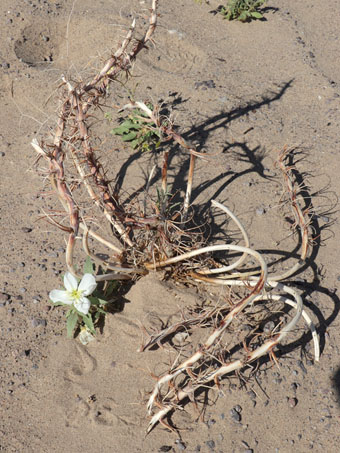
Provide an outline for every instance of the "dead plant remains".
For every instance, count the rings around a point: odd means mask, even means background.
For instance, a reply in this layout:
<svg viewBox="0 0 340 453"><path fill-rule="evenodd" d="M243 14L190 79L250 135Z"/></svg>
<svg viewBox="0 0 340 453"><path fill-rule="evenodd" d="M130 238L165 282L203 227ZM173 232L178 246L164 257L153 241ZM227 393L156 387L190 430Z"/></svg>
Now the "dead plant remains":
<svg viewBox="0 0 340 453"><path fill-rule="evenodd" d="M278 153L277 164L282 174L286 201L290 206L294 219L294 228L300 243L299 258L293 266L281 272L271 272L266 262L266 256L251 248L247 231L233 212L216 200L211 200L213 211L218 210L237 226L240 234L240 245L233 242L213 244L205 233L204 220L196 220L191 201L196 159L209 159L209 154L200 153L183 138L174 127L171 118L162 114L160 106L130 99L123 107L124 111L134 112L134 132L129 136L129 123L119 130L131 139L140 138L138 125L142 124L148 136L155 136L161 145L154 152L149 144L146 152L160 155L160 183L154 194L151 189L157 167L152 168L146 178L145 186L126 198L114 181L115 175L110 174L109 158L103 156L105 142L92 131L98 116L104 116L106 100L129 79L134 63L140 53L152 48L156 29L158 0L152 0L148 27L142 38L136 39L134 20L119 48L106 62L103 67L90 81L73 81L62 77L56 126L53 139L34 139L32 145L39 156L48 163L47 173L49 182L62 206L62 212L55 210L46 215L49 221L67 234L66 263L68 271L78 278L79 248L98 265L97 282L134 281L151 272L163 271L164 278L172 279L184 285L194 285L209 294L213 294L211 287L222 287L224 297L196 307L183 308L177 322L158 331L147 334L140 351L159 345L163 346L180 333L184 339L194 332L201 332L197 346L190 351L183 346L178 347L168 371L159 376L147 403L147 410L151 416L148 432L159 422L169 426L165 421L169 414L188 401L196 403L199 390L213 384L219 387L222 377L240 372L248 365L267 355L275 361L275 348L294 332L302 319L311 331L315 350L315 360L319 360L319 345L316 331L297 290L282 282L293 276L306 263L312 242L309 212L301 207L303 200L289 161L290 150L286 148ZM180 152L187 156L190 162L183 198L171 193L168 183L168 165L170 152ZM275 321L265 328L261 328L269 313Z"/></svg>

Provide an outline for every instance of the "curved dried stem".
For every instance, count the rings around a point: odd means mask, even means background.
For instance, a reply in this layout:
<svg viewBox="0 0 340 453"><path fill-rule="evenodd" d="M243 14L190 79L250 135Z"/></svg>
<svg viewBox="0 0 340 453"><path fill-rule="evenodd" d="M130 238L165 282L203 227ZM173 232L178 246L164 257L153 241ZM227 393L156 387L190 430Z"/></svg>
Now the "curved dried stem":
<svg viewBox="0 0 340 453"><path fill-rule="evenodd" d="M238 303L234 307L221 321L218 326L199 349L199 350L169 373L159 379L148 401L147 408L150 413L154 404L155 400L159 393L162 386L172 380L181 373L185 372L193 366L218 339L237 315L249 305L262 290L267 278L267 266L261 255L257 252L249 248L233 245L225 244L227 245L218 245L204 248L184 254L178 257L173 258L163 262L162 264L158 263L161 266L183 260L200 254L218 250L234 250L247 253L255 258L261 266L261 275L251 291L250 294L245 297Z"/></svg>
<svg viewBox="0 0 340 453"><path fill-rule="evenodd" d="M261 294L254 298L253 301L264 300L271 298L273 300L280 300L296 309L296 313L292 320L287 324L276 334L262 345L251 352L247 350L244 358L235 360L229 363L222 364L218 369L206 374L200 378L196 378L185 385L185 387L176 391L174 396L171 399L158 404L161 408L150 420L147 432L150 432L156 424L162 420L169 412L178 406L180 402L189 397L190 399L194 398L194 392L199 388L207 384L212 381L217 381L220 377L231 373L243 368L248 364L271 352L294 328L297 324L302 315L312 333L315 350L315 360L319 361L319 344L313 323L303 309L303 305L302 300L295 290L280 283L276 282L269 282L276 290L281 290L293 296L295 301L281 295L271 295ZM234 285L241 285L241 281L236 281Z"/></svg>

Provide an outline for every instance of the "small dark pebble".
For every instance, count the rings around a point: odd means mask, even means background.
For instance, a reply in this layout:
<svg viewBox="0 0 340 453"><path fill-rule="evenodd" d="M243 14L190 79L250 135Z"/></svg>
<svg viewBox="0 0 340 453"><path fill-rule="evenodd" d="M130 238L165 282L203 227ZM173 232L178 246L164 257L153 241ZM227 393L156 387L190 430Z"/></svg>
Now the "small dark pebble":
<svg viewBox="0 0 340 453"><path fill-rule="evenodd" d="M35 327L41 326L45 327L47 325L47 321L45 319L37 318L33 318L31 322L32 326Z"/></svg>
<svg viewBox="0 0 340 453"><path fill-rule="evenodd" d="M158 451L161 453L166 452L168 452L172 450L172 447L170 446L164 445L160 447Z"/></svg>
<svg viewBox="0 0 340 453"><path fill-rule="evenodd" d="M32 230L32 228L26 227L22 227L21 230L25 233L30 233Z"/></svg>
<svg viewBox="0 0 340 453"><path fill-rule="evenodd" d="M233 409L239 413L243 412L242 411L242 407L240 405L236 405Z"/></svg>
<svg viewBox="0 0 340 453"><path fill-rule="evenodd" d="M216 88L215 82L212 80L208 80L206 81L196 82L194 85L195 89L197 89L201 87L203 89L212 88Z"/></svg>
<svg viewBox="0 0 340 453"><path fill-rule="evenodd" d="M291 384L291 389L296 392L297 388L298 388L298 384L294 382L294 383Z"/></svg>
<svg viewBox="0 0 340 453"><path fill-rule="evenodd" d="M4 157L5 156L5 152L1 151L0 154L1 157Z"/></svg>
<svg viewBox="0 0 340 453"><path fill-rule="evenodd" d="M201 450L201 445L197 445L195 449L195 452L200 452Z"/></svg>
<svg viewBox="0 0 340 453"><path fill-rule="evenodd" d="M241 416L239 412L234 409L236 408L234 408L230 410L230 414L232 419L237 422L240 422L241 420Z"/></svg>
<svg viewBox="0 0 340 453"><path fill-rule="evenodd" d="M210 428L212 426L216 423L216 420L214 419L209 419L207 422L207 426Z"/></svg>
<svg viewBox="0 0 340 453"><path fill-rule="evenodd" d="M208 447L209 448L212 450L215 449L215 444L214 440L210 440L206 442L206 444Z"/></svg>

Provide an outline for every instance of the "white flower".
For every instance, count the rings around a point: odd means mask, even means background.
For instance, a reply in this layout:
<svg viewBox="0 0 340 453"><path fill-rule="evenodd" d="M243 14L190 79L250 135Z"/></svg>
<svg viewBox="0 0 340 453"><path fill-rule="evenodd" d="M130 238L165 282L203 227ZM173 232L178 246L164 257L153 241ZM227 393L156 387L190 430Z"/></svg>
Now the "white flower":
<svg viewBox="0 0 340 453"><path fill-rule="evenodd" d="M80 312L86 315L88 312L91 305L90 300L86 296L91 295L96 288L97 284L93 275L88 273L83 276L79 286L76 278L69 272L67 272L64 277L64 286L66 290L52 290L49 294L50 299L55 303L59 302L64 304L71 305L73 304L76 309Z"/></svg>

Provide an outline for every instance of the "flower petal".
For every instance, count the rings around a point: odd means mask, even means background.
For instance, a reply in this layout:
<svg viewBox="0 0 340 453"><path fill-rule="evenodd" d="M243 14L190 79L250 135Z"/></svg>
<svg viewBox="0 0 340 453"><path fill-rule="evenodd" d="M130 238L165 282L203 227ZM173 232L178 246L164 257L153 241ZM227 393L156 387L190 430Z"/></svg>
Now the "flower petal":
<svg viewBox="0 0 340 453"><path fill-rule="evenodd" d="M70 305L73 303L73 299L72 298L68 292L63 290L52 290L49 294L49 298L55 303L59 302Z"/></svg>
<svg viewBox="0 0 340 453"><path fill-rule="evenodd" d="M66 290L72 292L72 290L76 290L78 286L78 282L76 278L69 272L66 272L65 276L64 277L64 285Z"/></svg>
<svg viewBox="0 0 340 453"><path fill-rule="evenodd" d="M86 315L88 314L89 309L91 305L91 303L89 299L83 296L82 296L73 302L76 309L80 312Z"/></svg>
<svg viewBox="0 0 340 453"><path fill-rule="evenodd" d="M97 284L95 278L92 274L87 273L83 276L78 288L79 292L80 290L84 296L87 296L93 293L93 292L96 288Z"/></svg>

